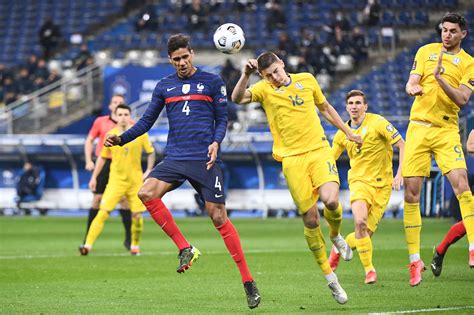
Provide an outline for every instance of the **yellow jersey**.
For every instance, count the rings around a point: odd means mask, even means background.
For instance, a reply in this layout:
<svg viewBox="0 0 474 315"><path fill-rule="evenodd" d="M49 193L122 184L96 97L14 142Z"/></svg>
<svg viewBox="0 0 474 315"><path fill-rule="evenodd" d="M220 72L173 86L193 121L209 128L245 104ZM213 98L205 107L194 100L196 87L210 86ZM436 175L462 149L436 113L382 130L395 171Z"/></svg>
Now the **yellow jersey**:
<svg viewBox="0 0 474 315"><path fill-rule="evenodd" d="M361 136L363 143L361 149L357 148L357 144L346 139L345 134L339 130L335 135L332 145L332 153L336 161L345 149L350 159L350 169L348 173L348 178L349 184L356 181L364 182L375 187L381 187L392 184L393 180L392 162L393 152L392 145L400 140L401 136L397 130L392 124L383 117L376 114L367 113L362 123L358 127L350 126L350 121L346 123L352 130L357 135Z"/></svg>
<svg viewBox="0 0 474 315"><path fill-rule="evenodd" d="M122 146L104 147L101 152L101 156L104 158L112 158L110 169L109 181L126 181L131 178L141 178L143 174L141 159L142 153L142 148L149 154L155 151L149 139L148 133L145 133L134 140ZM114 128L107 133L112 134L120 135L121 133L118 128Z"/></svg>
<svg viewBox="0 0 474 315"><path fill-rule="evenodd" d="M436 126L457 129L458 127L458 113L460 109L446 94L436 80L433 73L434 70L437 65L440 52L443 46L442 43L430 43L418 49L410 74L416 74L421 76L420 84L422 87L424 94L420 96L416 96L410 114L410 120L420 121L432 124ZM452 87L458 88L462 84L474 90L474 61L472 57L462 49L457 54L443 53L442 76Z"/></svg>
<svg viewBox="0 0 474 315"><path fill-rule="evenodd" d="M289 74L290 82L288 85L277 88L265 80L261 80L248 89L252 94L252 102L260 102L265 111L274 142L272 150L273 156L277 161L281 161L284 157L296 155L311 151L329 145L316 110L316 106L325 102L326 100L317 81L311 73L299 73L297 74Z"/></svg>

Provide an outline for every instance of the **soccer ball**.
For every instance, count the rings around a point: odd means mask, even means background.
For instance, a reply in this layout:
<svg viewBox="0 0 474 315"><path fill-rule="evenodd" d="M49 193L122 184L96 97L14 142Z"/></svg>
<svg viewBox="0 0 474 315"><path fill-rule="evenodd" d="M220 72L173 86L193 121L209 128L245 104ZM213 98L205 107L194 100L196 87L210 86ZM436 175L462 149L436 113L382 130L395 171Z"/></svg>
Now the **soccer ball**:
<svg viewBox="0 0 474 315"><path fill-rule="evenodd" d="M240 26L233 23L225 23L217 28L214 34L213 39L215 45L218 50L222 52L227 54L231 54L235 53L239 51L243 48L245 41L244 33Z"/></svg>

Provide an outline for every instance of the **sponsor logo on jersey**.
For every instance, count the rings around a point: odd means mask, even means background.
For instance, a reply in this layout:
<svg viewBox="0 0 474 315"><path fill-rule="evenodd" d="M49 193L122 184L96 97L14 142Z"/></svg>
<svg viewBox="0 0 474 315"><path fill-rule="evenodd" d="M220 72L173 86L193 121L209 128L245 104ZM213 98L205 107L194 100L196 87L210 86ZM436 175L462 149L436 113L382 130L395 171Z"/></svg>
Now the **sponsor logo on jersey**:
<svg viewBox="0 0 474 315"><path fill-rule="evenodd" d="M439 60L438 59L438 55L437 53L433 53L432 55L431 53L428 59L428 60L433 61Z"/></svg>
<svg viewBox="0 0 474 315"><path fill-rule="evenodd" d="M392 133L394 132L394 128L392 124L390 124L386 126L387 131L391 133Z"/></svg>
<svg viewBox="0 0 474 315"><path fill-rule="evenodd" d="M222 87L221 85L220 91L223 96L226 96L227 95L226 88L224 85Z"/></svg>
<svg viewBox="0 0 474 315"><path fill-rule="evenodd" d="M458 65L461 61L461 59L457 56L456 56L452 59L452 63L455 65Z"/></svg>
<svg viewBox="0 0 474 315"><path fill-rule="evenodd" d="M172 88L167 88L166 91L168 92L173 90L177 87L170 87Z"/></svg>
<svg viewBox="0 0 474 315"><path fill-rule="evenodd" d="M182 93L185 94L189 93L191 85L190 87L190 84L183 84L182 89Z"/></svg>

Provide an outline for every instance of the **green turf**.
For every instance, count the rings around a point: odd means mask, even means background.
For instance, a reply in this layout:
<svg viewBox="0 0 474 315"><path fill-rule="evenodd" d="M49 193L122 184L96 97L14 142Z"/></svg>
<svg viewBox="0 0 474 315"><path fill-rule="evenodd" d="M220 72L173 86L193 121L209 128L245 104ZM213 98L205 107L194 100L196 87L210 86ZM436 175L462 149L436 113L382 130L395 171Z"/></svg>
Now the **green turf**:
<svg viewBox="0 0 474 315"><path fill-rule="evenodd" d="M299 313L364 313L452 307L474 305L474 271L467 267L467 242L465 237L449 249L441 277L435 279L428 269L424 274L424 281L419 287L411 288L408 283L407 254L401 220L384 220L374 238L374 263L377 269L379 281L374 285L363 285L364 275L357 253L352 262L341 262L337 274L349 297L347 305L338 305L331 296L321 272L306 247L300 219L233 219L240 233L248 263L261 292L262 300L260 307L251 311L247 309L244 292L237 269L229 256L219 235L208 218L194 218L177 220L184 234L202 253L200 260L184 274L176 274L177 252L173 244L151 219L147 219L142 244L143 255L139 257L129 256L122 246L123 231L118 218L110 218L89 257L80 257L77 250L84 232L85 218L32 217L0 217L0 313L190 313L215 314L238 313L294 314ZM428 266L431 259L432 245L440 240L451 224L450 220L424 220L422 239L422 257ZM344 220L343 233L353 228L351 220ZM450 312L457 314L474 312L474 308ZM326 236L328 230L323 227Z"/></svg>

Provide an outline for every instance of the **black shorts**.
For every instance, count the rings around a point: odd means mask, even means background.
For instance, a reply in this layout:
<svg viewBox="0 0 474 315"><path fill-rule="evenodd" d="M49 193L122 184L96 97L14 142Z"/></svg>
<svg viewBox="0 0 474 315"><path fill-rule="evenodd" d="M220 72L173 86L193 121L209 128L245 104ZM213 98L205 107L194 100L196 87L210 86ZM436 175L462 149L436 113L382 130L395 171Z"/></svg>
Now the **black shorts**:
<svg viewBox="0 0 474 315"><path fill-rule="evenodd" d="M103 194L107 185L109 178L111 159L104 159L105 161L104 167L102 169L97 178L96 190L93 192L96 194Z"/></svg>
<svg viewBox="0 0 474 315"><path fill-rule="evenodd" d="M224 180L222 170L219 164L217 163L209 170L206 169L206 165L207 161L186 161L164 160L156 165L149 175L148 177L156 178L174 185L176 188L183 184L186 179L202 197L205 201L222 204L225 204Z"/></svg>

